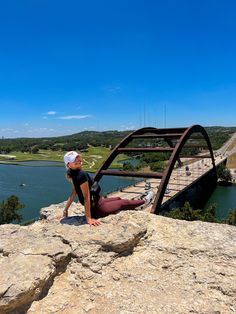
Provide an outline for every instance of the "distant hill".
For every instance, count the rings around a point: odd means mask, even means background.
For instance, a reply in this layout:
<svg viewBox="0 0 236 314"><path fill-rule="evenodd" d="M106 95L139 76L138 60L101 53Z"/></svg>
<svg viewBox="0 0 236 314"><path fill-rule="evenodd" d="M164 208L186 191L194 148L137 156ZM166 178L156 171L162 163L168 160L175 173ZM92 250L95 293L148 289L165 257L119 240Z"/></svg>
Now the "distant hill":
<svg viewBox="0 0 236 314"><path fill-rule="evenodd" d="M230 138L232 134L236 132L236 127L227 127L217 126L213 126L211 127L205 127L206 132L207 130L208 135L210 138L213 149L214 150L218 149Z"/></svg>
<svg viewBox="0 0 236 314"><path fill-rule="evenodd" d="M82 150L88 148L88 145L97 146L114 147L118 143L126 136L132 131L116 131L110 130L112 131L97 132L99 131L85 131L78 133L70 135L56 137L34 138L27 138L5 139L0 139L0 152L9 153L13 151L19 151L26 152L40 149L61 150L65 151L70 150Z"/></svg>
<svg viewBox="0 0 236 314"><path fill-rule="evenodd" d="M111 130L102 132L98 131L85 131L77 133L70 135L55 137L35 138L27 138L5 139L0 139L0 153L9 153L13 151L17 151L28 152L32 150L36 152L38 149L63 150L61 151L76 150L80 150L87 149L88 145L97 146L113 147L117 144L132 131L121 131ZM236 130L236 127L229 127L213 126L211 127L207 127L205 128L210 138L212 143L213 149L217 149L223 145Z"/></svg>

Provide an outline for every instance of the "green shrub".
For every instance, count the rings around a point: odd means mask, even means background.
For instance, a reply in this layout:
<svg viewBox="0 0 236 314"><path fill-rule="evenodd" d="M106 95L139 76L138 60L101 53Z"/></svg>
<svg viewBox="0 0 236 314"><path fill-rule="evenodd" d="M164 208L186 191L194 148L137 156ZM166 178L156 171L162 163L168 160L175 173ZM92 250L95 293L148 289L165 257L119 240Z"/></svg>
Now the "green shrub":
<svg viewBox="0 0 236 314"><path fill-rule="evenodd" d="M22 220L22 216L17 212L18 210L24 208L24 205L20 203L18 197L14 195L9 196L6 201L4 201L0 202L0 224L10 223L15 220L19 222Z"/></svg>

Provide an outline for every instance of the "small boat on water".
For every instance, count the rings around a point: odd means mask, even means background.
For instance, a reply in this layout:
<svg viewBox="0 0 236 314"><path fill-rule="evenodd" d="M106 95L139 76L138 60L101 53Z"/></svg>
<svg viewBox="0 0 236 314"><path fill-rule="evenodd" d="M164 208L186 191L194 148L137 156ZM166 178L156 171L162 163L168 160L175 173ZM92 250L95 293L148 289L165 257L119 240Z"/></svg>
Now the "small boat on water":
<svg viewBox="0 0 236 314"><path fill-rule="evenodd" d="M21 183L20 186L26 186L26 184L25 183Z"/></svg>

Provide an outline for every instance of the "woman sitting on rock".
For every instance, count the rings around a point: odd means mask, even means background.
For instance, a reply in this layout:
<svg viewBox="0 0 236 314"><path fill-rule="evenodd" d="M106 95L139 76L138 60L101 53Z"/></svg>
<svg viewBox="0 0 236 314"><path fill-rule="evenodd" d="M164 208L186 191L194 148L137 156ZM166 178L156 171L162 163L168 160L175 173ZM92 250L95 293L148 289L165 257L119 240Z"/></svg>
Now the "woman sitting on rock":
<svg viewBox="0 0 236 314"><path fill-rule="evenodd" d="M144 204L144 200L130 200L122 199L118 197L108 198L104 198L100 197L99 193L100 188L99 187L94 191L93 179L89 175L88 173L82 170L82 158L80 154L74 151L70 151L65 154L64 159L65 164L67 171L67 177L71 180L72 186L72 192L70 196L67 201L66 206L63 212L63 217L68 217L68 210L77 193L80 202L85 208L86 222L90 225L98 225L101 223L95 219L99 218L104 217L110 214L115 214L124 209L129 210L133 209Z"/></svg>

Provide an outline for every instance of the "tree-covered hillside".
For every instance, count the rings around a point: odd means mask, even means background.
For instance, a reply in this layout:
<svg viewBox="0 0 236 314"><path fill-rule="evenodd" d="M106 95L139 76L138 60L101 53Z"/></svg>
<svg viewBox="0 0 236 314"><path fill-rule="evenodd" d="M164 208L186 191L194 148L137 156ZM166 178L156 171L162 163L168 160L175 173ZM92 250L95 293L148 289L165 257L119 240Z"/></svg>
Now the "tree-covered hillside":
<svg viewBox="0 0 236 314"><path fill-rule="evenodd" d="M124 137L128 135L131 131L107 131L103 132L93 131L86 131L66 136L55 137L47 138L27 138L5 139L4 138L0 139L0 153L9 153L15 151L36 153L39 149L48 150L62 151L75 150L83 150L88 148L88 145L97 146L103 146L112 148L121 141ZM212 143L213 149L217 149L221 147L229 138L236 131L236 127L221 127L216 126L212 127L206 127L206 130L210 138Z"/></svg>
<svg viewBox="0 0 236 314"><path fill-rule="evenodd" d="M227 127L215 126L213 127L206 127L205 129L207 132L210 138L213 149L214 150L218 149L230 138L232 134L236 132L236 127Z"/></svg>
<svg viewBox="0 0 236 314"><path fill-rule="evenodd" d="M62 151L75 150L83 150L88 148L88 145L97 146L114 147L118 143L126 136L131 132L129 131L122 131L124 132L116 131L97 132L95 131L86 131L71 135L58 137L46 138L27 138L5 139L0 139L0 153L9 153L15 151L27 152L31 152L36 153L39 149L48 150Z"/></svg>

